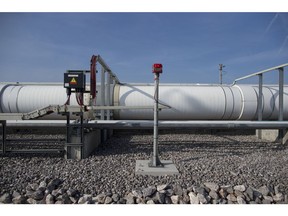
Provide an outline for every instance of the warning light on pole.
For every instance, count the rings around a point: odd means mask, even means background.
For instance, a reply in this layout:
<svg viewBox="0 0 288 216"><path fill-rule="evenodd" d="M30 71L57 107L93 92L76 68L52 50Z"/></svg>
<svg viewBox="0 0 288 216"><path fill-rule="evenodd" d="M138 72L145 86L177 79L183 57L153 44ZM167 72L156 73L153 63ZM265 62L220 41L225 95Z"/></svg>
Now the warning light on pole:
<svg viewBox="0 0 288 216"><path fill-rule="evenodd" d="M153 64L152 68L152 72L155 73L162 73L162 68L163 68L162 64L156 63L154 64Z"/></svg>

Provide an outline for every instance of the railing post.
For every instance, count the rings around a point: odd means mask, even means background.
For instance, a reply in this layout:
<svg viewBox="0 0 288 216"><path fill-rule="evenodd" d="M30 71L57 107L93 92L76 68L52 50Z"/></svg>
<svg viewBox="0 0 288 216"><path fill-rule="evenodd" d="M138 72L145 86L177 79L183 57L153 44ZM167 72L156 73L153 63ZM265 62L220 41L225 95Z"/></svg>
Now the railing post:
<svg viewBox="0 0 288 216"><path fill-rule="evenodd" d="M260 74L258 75L259 79L259 85L258 100L258 121L262 121L263 115L263 74Z"/></svg>
<svg viewBox="0 0 288 216"><path fill-rule="evenodd" d="M105 106L105 70L103 66L102 65L101 72L101 106ZM101 120L104 120L105 118L105 110L101 110Z"/></svg>
<svg viewBox="0 0 288 216"><path fill-rule="evenodd" d="M106 105L110 106L111 105L110 96L110 91L111 77L110 73L107 73L107 77L105 78L107 78L106 85ZM107 120L110 120L110 110L107 110L106 112L107 116Z"/></svg>
<svg viewBox="0 0 288 216"><path fill-rule="evenodd" d="M282 68L277 69L279 70L279 112L278 119L279 121L283 121L283 103L284 87L284 69Z"/></svg>
<svg viewBox="0 0 288 216"><path fill-rule="evenodd" d="M278 68L279 74L279 106L278 121L283 121L283 104L284 86L284 68L282 67L280 68ZM279 129L278 136L279 141L282 143L283 143L284 134L284 130L283 129Z"/></svg>

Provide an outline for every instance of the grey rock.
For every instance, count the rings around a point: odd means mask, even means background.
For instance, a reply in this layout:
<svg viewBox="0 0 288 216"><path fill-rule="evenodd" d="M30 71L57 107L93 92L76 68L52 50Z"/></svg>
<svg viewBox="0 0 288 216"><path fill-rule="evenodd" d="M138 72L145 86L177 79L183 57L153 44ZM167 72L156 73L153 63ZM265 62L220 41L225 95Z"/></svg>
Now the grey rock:
<svg viewBox="0 0 288 216"><path fill-rule="evenodd" d="M234 202L238 201L237 200L237 199L234 194L230 194L227 196L227 200Z"/></svg>
<svg viewBox="0 0 288 216"><path fill-rule="evenodd" d="M241 192L244 192L246 189L245 185L236 185L235 187L234 185L234 190L237 190Z"/></svg>
<svg viewBox="0 0 288 216"><path fill-rule="evenodd" d="M167 196L165 196L165 204L172 204L172 202L171 197Z"/></svg>
<svg viewBox="0 0 288 216"><path fill-rule="evenodd" d="M26 204L27 202L26 203L27 198L24 196L20 195L18 196L13 198L12 201L14 204Z"/></svg>
<svg viewBox="0 0 288 216"><path fill-rule="evenodd" d="M56 204L63 204L65 203L61 200L59 200L54 203Z"/></svg>
<svg viewBox="0 0 288 216"><path fill-rule="evenodd" d="M225 199L223 199L219 201L219 204L227 204L229 202Z"/></svg>
<svg viewBox="0 0 288 216"><path fill-rule="evenodd" d="M197 196L199 200L200 204L207 204L208 202L208 201L204 195L199 193L198 192Z"/></svg>
<svg viewBox="0 0 288 216"><path fill-rule="evenodd" d="M28 198L27 201L28 204L37 204L37 201L32 198Z"/></svg>
<svg viewBox="0 0 288 216"><path fill-rule="evenodd" d="M114 201L113 200L110 196L106 196L104 203L106 204L110 204Z"/></svg>
<svg viewBox="0 0 288 216"><path fill-rule="evenodd" d="M40 190L38 190L34 192L31 196L32 199L38 200L42 200L44 197L44 192Z"/></svg>
<svg viewBox="0 0 288 216"><path fill-rule="evenodd" d="M119 194L113 194L111 198L112 198L114 202L118 202L120 198Z"/></svg>
<svg viewBox="0 0 288 216"><path fill-rule="evenodd" d="M106 196L105 194L100 194L96 196L96 201L100 204L104 204Z"/></svg>
<svg viewBox="0 0 288 216"><path fill-rule="evenodd" d="M165 194L164 193L160 193L158 190L153 197L153 201L156 203L164 204L165 202Z"/></svg>
<svg viewBox="0 0 288 216"><path fill-rule="evenodd" d="M199 204L199 202L200 202L198 197L197 196L194 192L189 192L188 197L189 195L190 201L190 203L193 204Z"/></svg>
<svg viewBox="0 0 288 216"><path fill-rule="evenodd" d="M232 186L230 185L224 185L226 186L221 186L221 188L225 190L227 193L232 194L234 191Z"/></svg>
<svg viewBox="0 0 288 216"><path fill-rule="evenodd" d="M63 182L58 178L51 180L47 185L47 190L52 191L55 189L59 188L57 187Z"/></svg>
<svg viewBox="0 0 288 216"><path fill-rule="evenodd" d="M145 203L148 204L155 204L153 200L149 200Z"/></svg>
<svg viewBox="0 0 288 216"><path fill-rule="evenodd" d="M32 189L28 190L26 188L26 194L25 195L30 198L31 198L31 196L36 192L32 190L30 190Z"/></svg>
<svg viewBox="0 0 288 216"><path fill-rule="evenodd" d="M284 201L284 197L282 193L277 193L277 194L273 196L273 200L276 202Z"/></svg>
<svg viewBox="0 0 288 216"><path fill-rule="evenodd" d="M13 198L18 197L21 195L19 192L15 191L13 191L12 196Z"/></svg>
<svg viewBox="0 0 288 216"><path fill-rule="evenodd" d="M174 187L173 185L173 190L175 195L182 196L183 195L183 191L181 186L179 185L175 185Z"/></svg>
<svg viewBox="0 0 288 216"><path fill-rule="evenodd" d="M261 193L263 196L267 196L268 195L270 191L268 187L265 185L264 185L257 190L257 191Z"/></svg>
<svg viewBox="0 0 288 216"><path fill-rule="evenodd" d="M262 202L262 204L270 204L273 203L269 200L264 199Z"/></svg>
<svg viewBox="0 0 288 216"><path fill-rule="evenodd" d="M27 185L26 190L31 190L36 191L38 188L40 186L36 183L31 183L33 184L28 184L28 187Z"/></svg>
<svg viewBox="0 0 288 216"><path fill-rule="evenodd" d="M46 188L47 186L47 185L46 181L41 181L39 185L39 188Z"/></svg>
<svg viewBox="0 0 288 216"><path fill-rule="evenodd" d="M226 190L222 188L219 190L219 195L220 195L222 199L223 197L223 199L227 197L228 194Z"/></svg>
<svg viewBox="0 0 288 216"><path fill-rule="evenodd" d="M126 200L126 204L135 204L135 198L133 194L131 193L128 194L128 195L124 197Z"/></svg>
<svg viewBox="0 0 288 216"><path fill-rule="evenodd" d="M72 189L68 189L66 192L68 196L73 197L75 197L77 193L80 193L76 190Z"/></svg>
<svg viewBox="0 0 288 216"><path fill-rule="evenodd" d="M185 194L184 196L183 194L183 199L182 200L184 204L189 204L190 203L190 199L189 195Z"/></svg>
<svg viewBox="0 0 288 216"><path fill-rule="evenodd" d="M264 200L262 201L266 200L270 202L269 204L273 202L274 201L272 197L270 196L263 196Z"/></svg>
<svg viewBox="0 0 288 216"><path fill-rule="evenodd" d="M195 193L198 193L204 195L202 196L207 196L208 194L204 187L199 186L195 186L193 189Z"/></svg>
<svg viewBox="0 0 288 216"><path fill-rule="evenodd" d="M62 182L62 180L58 178L56 178L52 180L48 183L51 184L52 184L56 186L57 188Z"/></svg>
<svg viewBox="0 0 288 216"><path fill-rule="evenodd" d="M218 194L215 190L211 190L209 193L209 196L213 199L218 200L220 198Z"/></svg>
<svg viewBox="0 0 288 216"><path fill-rule="evenodd" d="M250 200L254 200L254 191L251 187L247 187L246 191L245 192L249 198Z"/></svg>
<svg viewBox="0 0 288 216"><path fill-rule="evenodd" d="M136 197L138 198L142 198L143 196L143 194L141 190L139 189L135 190L132 190L132 194Z"/></svg>
<svg viewBox="0 0 288 216"><path fill-rule="evenodd" d="M178 195L174 195L169 198L171 198L171 202L174 204L179 204L179 196Z"/></svg>
<svg viewBox="0 0 288 216"><path fill-rule="evenodd" d="M62 201L64 205L65 204L71 204L72 202L69 196L65 193L66 194L60 195L57 197L57 201ZM91 201L90 199L89 201Z"/></svg>
<svg viewBox="0 0 288 216"><path fill-rule="evenodd" d="M11 203L12 202L11 195L8 193L3 194L0 198L0 202L3 203Z"/></svg>
<svg viewBox="0 0 288 216"><path fill-rule="evenodd" d="M56 197L59 195L58 192L58 190L56 189L52 191L51 194Z"/></svg>
<svg viewBox="0 0 288 216"><path fill-rule="evenodd" d="M258 204L261 204L262 203L260 198L258 197L256 197L254 201Z"/></svg>
<svg viewBox="0 0 288 216"><path fill-rule="evenodd" d="M246 202L241 196L237 196L237 203L240 204L246 204Z"/></svg>
<svg viewBox="0 0 288 216"><path fill-rule="evenodd" d="M78 201L79 199L75 197L69 197L72 203L74 204L78 203Z"/></svg>
<svg viewBox="0 0 288 216"><path fill-rule="evenodd" d="M121 204L126 204L126 200L124 198L120 198L118 202L116 203Z"/></svg>
<svg viewBox="0 0 288 216"><path fill-rule="evenodd" d="M244 193L238 190L235 190L234 194L236 197L240 197L245 198L245 195L243 194Z"/></svg>
<svg viewBox="0 0 288 216"><path fill-rule="evenodd" d="M160 191L158 192L165 190L169 187L169 184L164 184L160 185L157 185L157 191Z"/></svg>
<svg viewBox="0 0 288 216"><path fill-rule="evenodd" d="M172 189L170 188L168 189L166 189L165 192L166 196L167 196L171 197L174 193Z"/></svg>
<svg viewBox="0 0 288 216"><path fill-rule="evenodd" d="M50 194L48 194L45 199L46 204L54 204L55 202L54 196Z"/></svg>
<svg viewBox="0 0 288 216"><path fill-rule="evenodd" d="M142 198L136 198L136 201L134 201L138 204L145 204L145 200Z"/></svg>
<svg viewBox="0 0 288 216"><path fill-rule="evenodd" d="M276 194L280 193L284 191L284 186L281 184L279 184L274 187L275 193Z"/></svg>
<svg viewBox="0 0 288 216"><path fill-rule="evenodd" d="M228 200L228 204L234 204L237 203L230 200Z"/></svg>
<svg viewBox="0 0 288 216"><path fill-rule="evenodd" d="M145 187L142 191L144 199L146 197L151 197L156 191L156 187L154 186L150 186L146 188Z"/></svg>
<svg viewBox="0 0 288 216"><path fill-rule="evenodd" d="M92 201L92 195L88 194L85 194L81 197L80 198L78 201L78 204L86 204L84 203L88 202Z"/></svg>
<svg viewBox="0 0 288 216"><path fill-rule="evenodd" d="M218 192L220 188L218 184L211 182L207 182L203 184L212 191L214 191Z"/></svg>

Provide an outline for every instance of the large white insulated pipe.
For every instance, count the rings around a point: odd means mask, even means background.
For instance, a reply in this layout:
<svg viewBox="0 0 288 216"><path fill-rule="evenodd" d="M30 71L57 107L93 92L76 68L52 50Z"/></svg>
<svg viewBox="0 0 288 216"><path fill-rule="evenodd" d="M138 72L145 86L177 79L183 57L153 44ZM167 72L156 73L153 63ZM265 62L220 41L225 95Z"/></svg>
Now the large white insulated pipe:
<svg viewBox="0 0 288 216"><path fill-rule="evenodd" d="M201 85L179 84L160 84L159 91L159 101L163 104L168 105L172 109L164 109L159 112L159 120L257 120L257 113L258 85L236 85L232 86L224 85ZM5 113L25 113L51 105L63 105L67 99L66 90L61 84L48 85L42 84L36 85L6 84L0 84L0 112ZM110 96L113 100L113 106L149 106L153 107L154 97L154 88L153 84L124 84L122 85L116 85L111 92ZM277 86L268 85L270 86L263 86L263 120L277 120L279 107L278 106L279 91ZM114 111L114 119L127 120L153 120L153 109L134 109L126 110ZM288 120L288 110L285 109L288 105L288 86L284 86L284 91L284 120ZM96 104L100 105L100 86L96 86L98 91ZM71 97L71 105L78 105L73 94ZM54 115L50 118L60 118Z"/></svg>

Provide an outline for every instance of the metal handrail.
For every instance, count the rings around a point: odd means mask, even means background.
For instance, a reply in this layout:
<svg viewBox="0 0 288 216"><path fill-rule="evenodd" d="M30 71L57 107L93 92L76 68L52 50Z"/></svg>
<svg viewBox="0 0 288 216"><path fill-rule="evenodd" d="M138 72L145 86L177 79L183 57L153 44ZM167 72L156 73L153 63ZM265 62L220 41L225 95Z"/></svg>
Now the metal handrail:
<svg viewBox="0 0 288 216"><path fill-rule="evenodd" d="M115 73L113 73L109 66L108 66L100 55L98 55L97 58L97 60L102 66L105 70L106 71L111 75L112 79L114 79L117 84L120 84L120 82L118 78Z"/></svg>
<svg viewBox="0 0 288 216"><path fill-rule="evenodd" d="M232 86L236 84L236 82L249 78L256 76L258 76L259 81L258 82L258 89L259 87L258 94L257 103L258 105L257 110L258 120L260 123L263 119L263 74L271 71L278 70L279 76L279 83L278 81L279 89L279 103L278 120L279 124L281 122L282 124L284 117L284 67L288 67L288 63L287 63L267 69L242 77L235 79L232 85ZM280 129L279 130L279 134L278 138L283 139L284 135L284 131ZM260 131L260 135L261 137L261 133Z"/></svg>
<svg viewBox="0 0 288 216"><path fill-rule="evenodd" d="M235 79L232 85L235 85L236 83L237 82L241 80L242 80L253 77L254 76L255 76L266 73L267 72L268 72L282 68L287 67L288 65L288 63L287 63L277 66L267 69L254 73L251 74L246 76Z"/></svg>

